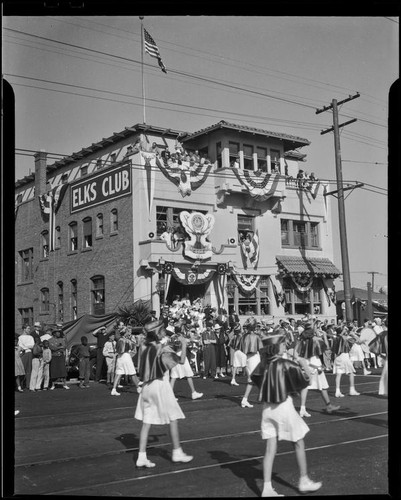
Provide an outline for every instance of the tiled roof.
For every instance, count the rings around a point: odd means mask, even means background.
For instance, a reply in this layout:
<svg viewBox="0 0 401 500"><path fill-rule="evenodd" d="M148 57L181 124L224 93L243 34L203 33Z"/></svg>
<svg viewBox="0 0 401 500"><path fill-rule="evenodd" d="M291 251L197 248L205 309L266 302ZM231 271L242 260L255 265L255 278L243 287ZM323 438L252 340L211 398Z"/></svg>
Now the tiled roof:
<svg viewBox="0 0 401 500"><path fill-rule="evenodd" d="M283 133L274 132L263 129L242 125L231 123L222 120L216 124L210 126L193 133L191 133L183 137L182 141L186 141L194 138L217 129L223 128L230 129L262 135L271 137L275 137L281 139L291 142L292 148L311 144L310 141L304 138Z"/></svg>
<svg viewBox="0 0 401 500"><path fill-rule="evenodd" d="M327 258L305 258L297 256L275 256L280 270L286 274L312 274L321 276L326 275L332 275L339 276L341 273L333 263Z"/></svg>

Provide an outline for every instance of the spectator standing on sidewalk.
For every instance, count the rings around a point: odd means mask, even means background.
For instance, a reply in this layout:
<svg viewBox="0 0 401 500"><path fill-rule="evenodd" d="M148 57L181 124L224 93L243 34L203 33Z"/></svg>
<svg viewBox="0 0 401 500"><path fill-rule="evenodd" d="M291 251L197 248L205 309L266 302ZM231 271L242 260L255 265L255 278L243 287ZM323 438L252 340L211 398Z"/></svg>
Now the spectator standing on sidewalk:
<svg viewBox="0 0 401 500"><path fill-rule="evenodd" d="M116 346L115 333L113 330L109 335L108 339L105 344L103 350L103 355L105 358L107 366L107 378L106 382L109 387L113 384L114 380L116 359L117 354L116 350Z"/></svg>
<svg viewBox="0 0 401 500"><path fill-rule="evenodd" d="M105 358L103 354L103 349L106 342L108 338L108 334L106 332L106 327L103 326L95 330L92 334L97 338L96 359L96 368L95 381L100 382L104 379L105 373Z"/></svg>
<svg viewBox="0 0 401 500"><path fill-rule="evenodd" d="M50 366L50 377L52 381L51 390L55 389L56 384L58 379L60 379L64 389L70 389L66 382L67 371L66 370L66 342L64 337L61 337L62 331L57 329L52 332L53 336L49 341L49 346L52 352L52 356Z"/></svg>
<svg viewBox="0 0 401 500"><path fill-rule="evenodd" d="M44 341L43 339L43 366L42 379L41 384L43 384L43 390L48 390L49 386L50 378L50 366L52 355L51 351L49 347L49 340L45 339Z"/></svg>
<svg viewBox="0 0 401 500"><path fill-rule="evenodd" d="M17 387L18 392L23 392L22 386L21 385L21 381L22 379L25 375L25 371L24 366L22 362L21 357L22 350L20 346L18 344L19 336L16 332L15 337L15 376Z"/></svg>
<svg viewBox="0 0 401 500"><path fill-rule="evenodd" d="M89 388L90 366L90 351L88 343L88 340L86 336L82 336L80 345L75 346L71 354L75 355L79 360L79 379L80 381L79 388Z"/></svg>
<svg viewBox="0 0 401 500"><path fill-rule="evenodd" d="M21 360L23 364L25 373L25 379L22 385L22 387L29 389L30 385L30 381L32 368L32 350L35 343L33 337L30 333L31 329L29 325L24 325L22 333L19 337L18 341L18 345L21 351Z"/></svg>
<svg viewBox="0 0 401 500"><path fill-rule="evenodd" d="M32 350L32 369L29 388L31 392L39 391L41 385L43 374L43 349L40 337L39 335L35 337L35 343Z"/></svg>

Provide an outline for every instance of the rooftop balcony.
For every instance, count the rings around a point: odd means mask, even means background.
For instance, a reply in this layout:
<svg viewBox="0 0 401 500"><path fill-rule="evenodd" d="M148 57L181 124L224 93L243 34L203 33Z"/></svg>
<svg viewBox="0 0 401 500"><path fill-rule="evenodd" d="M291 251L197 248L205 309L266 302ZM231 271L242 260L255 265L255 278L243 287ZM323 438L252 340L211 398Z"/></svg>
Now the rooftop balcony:
<svg viewBox="0 0 401 500"><path fill-rule="evenodd" d="M224 168L219 168L214 171L216 192L219 198L223 200L226 195L238 193L248 195L259 201L263 201L269 198L277 197L281 198L285 197L286 183L286 177L278 173L271 173L259 171L254 171L242 169Z"/></svg>

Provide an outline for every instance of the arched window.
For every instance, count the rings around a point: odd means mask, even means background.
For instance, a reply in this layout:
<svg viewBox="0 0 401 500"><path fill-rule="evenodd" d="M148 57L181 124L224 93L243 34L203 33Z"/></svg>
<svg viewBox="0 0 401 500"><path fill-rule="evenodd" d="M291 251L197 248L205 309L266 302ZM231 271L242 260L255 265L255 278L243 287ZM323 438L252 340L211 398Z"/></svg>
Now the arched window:
<svg viewBox="0 0 401 500"><path fill-rule="evenodd" d="M55 247L56 249L60 249L61 247L61 233L60 226L57 226L55 229Z"/></svg>
<svg viewBox="0 0 401 500"><path fill-rule="evenodd" d="M96 217L96 237L102 237L104 233L103 220L103 215L102 213L98 213Z"/></svg>
<svg viewBox="0 0 401 500"><path fill-rule="evenodd" d="M71 317L73 320L77 319L77 282L74 278L71 281L71 295L70 299L71 305Z"/></svg>
<svg viewBox="0 0 401 500"><path fill-rule="evenodd" d="M58 293L57 300L57 315L58 321L63 322L64 320L64 291L63 282L59 281L57 284L57 295Z"/></svg>
<svg viewBox="0 0 401 500"><path fill-rule="evenodd" d="M117 232L118 230L118 213L117 209L113 209L112 211L111 209L111 232Z"/></svg>
<svg viewBox="0 0 401 500"><path fill-rule="evenodd" d="M40 312L43 313L48 313L49 311L49 289L47 288L42 288L40 291L41 296L40 301Z"/></svg>
<svg viewBox="0 0 401 500"><path fill-rule="evenodd" d="M88 218L83 219L83 248L91 248L92 246L92 218L90 217L86 217Z"/></svg>
<svg viewBox="0 0 401 500"><path fill-rule="evenodd" d="M105 314L105 281L104 276L100 275L91 278L92 285L91 292L92 314L99 315Z"/></svg>
<svg viewBox="0 0 401 500"><path fill-rule="evenodd" d="M70 251L74 251L78 250L78 235L77 222L74 221L69 224L69 249Z"/></svg>
<svg viewBox="0 0 401 500"><path fill-rule="evenodd" d="M41 257L44 258L48 258L49 256L49 232L46 230L41 232Z"/></svg>

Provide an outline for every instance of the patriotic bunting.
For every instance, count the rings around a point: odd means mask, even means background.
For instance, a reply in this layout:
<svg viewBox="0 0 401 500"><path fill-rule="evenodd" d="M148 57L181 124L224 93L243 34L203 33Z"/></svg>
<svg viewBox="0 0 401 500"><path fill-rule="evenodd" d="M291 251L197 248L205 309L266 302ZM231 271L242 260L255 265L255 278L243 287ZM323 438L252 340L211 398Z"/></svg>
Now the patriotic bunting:
<svg viewBox="0 0 401 500"><path fill-rule="evenodd" d="M263 174L261 171L251 172L247 170L242 170L234 167L230 167L239 181L248 191L252 197L259 201L264 201L273 196L277 196L277 189L281 176L277 173L271 174L267 173Z"/></svg>
<svg viewBox="0 0 401 500"><path fill-rule="evenodd" d="M256 288L258 284L260 279L260 275L245 275L237 274L233 273L232 275L234 279L238 286L244 294L251 294Z"/></svg>
<svg viewBox="0 0 401 500"><path fill-rule="evenodd" d="M248 260L254 269L257 267L259 258L259 252L260 248L258 230L251 236L250 232L245 239L240 245L242 259L244 268L247 269L248 267Z"/></svg>

